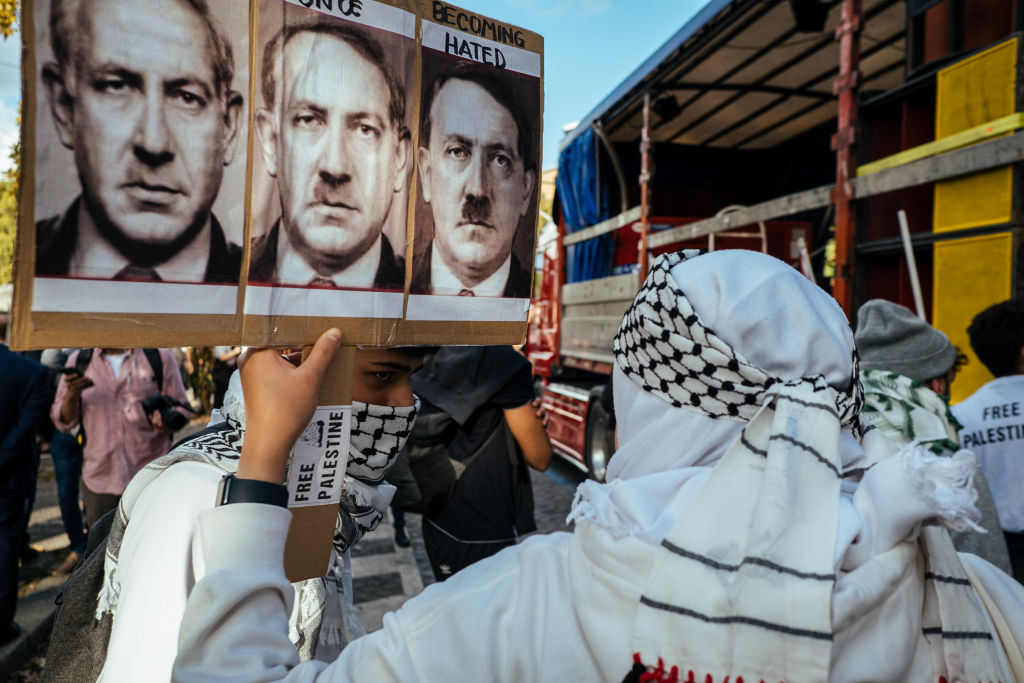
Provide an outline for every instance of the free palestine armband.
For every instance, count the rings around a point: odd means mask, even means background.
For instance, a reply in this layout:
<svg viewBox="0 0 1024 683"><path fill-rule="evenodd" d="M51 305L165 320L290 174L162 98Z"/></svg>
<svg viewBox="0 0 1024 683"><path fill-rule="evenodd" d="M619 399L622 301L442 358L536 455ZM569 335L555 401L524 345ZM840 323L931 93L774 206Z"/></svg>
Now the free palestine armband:
<svg viewBox="0 0 1024 683"><path fill-rule="evenodd" d="M235 474L227 474L222 479L218 490L217 505L223 505L235 503L259 503L287 507L288 491L286 486L258 480L236 478Z"/></svg>

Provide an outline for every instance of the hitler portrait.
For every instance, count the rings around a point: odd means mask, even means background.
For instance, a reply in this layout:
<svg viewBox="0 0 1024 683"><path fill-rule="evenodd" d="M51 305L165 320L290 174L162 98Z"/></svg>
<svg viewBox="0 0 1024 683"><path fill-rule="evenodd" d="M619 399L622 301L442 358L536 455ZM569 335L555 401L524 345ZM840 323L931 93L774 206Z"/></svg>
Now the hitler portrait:
<svg viewBox="0 0 1024 683"><path fill-rule="evenodd" d="M416 217L416 237L410 294L424 294L527 298L531 292L532 250L535 229L538 153L535 128L539 113L539 81L487 65L424 51L424 85L417 161L421 192Z"/></svg>
<svg viewBox="0 0 1024 683"><path fill-rule="evenodd" d="M414 44L412 38L275 0L265 0L262 18L269 15L279 23L271 35L261 37L260 98L255 117L257 164L254 174L253 209L254 220L249 275L249 282L317 289L403 291L405 282L406 208L412 161L411 136L406 117L406 93L410 90Z"/></svg>
<svg viewBox="0 0 1024 683"><path fill-rule="evenodd" d="M247 76L247 8L205 0L40 0L36 3L37 37L50 43L37 46L43 95L37 115L36 194L36 276L174 283L239 283L245 163L243 151L235 164L237 142L244 134L244 98ZM236 75L236 48L244 75Z"/></svg>

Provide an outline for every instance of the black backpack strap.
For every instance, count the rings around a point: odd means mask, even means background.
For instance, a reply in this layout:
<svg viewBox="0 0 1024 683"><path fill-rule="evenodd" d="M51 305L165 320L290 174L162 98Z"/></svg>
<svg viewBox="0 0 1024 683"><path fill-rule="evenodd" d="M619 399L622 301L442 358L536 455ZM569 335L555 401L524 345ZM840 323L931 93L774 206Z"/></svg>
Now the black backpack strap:
<svg viewBox="0 0 1024 683"><path fill-rule="evenodd" d="M144 348L143 351L155 375L155 380L158 388L158 392L163 393L163 359L158 349L154 348Z"/></svg>

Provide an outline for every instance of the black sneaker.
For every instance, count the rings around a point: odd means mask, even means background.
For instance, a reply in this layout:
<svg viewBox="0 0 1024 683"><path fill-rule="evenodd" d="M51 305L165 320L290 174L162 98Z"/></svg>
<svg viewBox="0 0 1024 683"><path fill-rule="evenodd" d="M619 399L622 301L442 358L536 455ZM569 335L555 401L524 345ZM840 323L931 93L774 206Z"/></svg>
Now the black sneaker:
<svg viewBox="0 0 1024 683"><path fill-rule="evenodd" d="M394 541L397 546L405 548L410 546L411 542L405 531L404 526L395 526Z"/></svg>

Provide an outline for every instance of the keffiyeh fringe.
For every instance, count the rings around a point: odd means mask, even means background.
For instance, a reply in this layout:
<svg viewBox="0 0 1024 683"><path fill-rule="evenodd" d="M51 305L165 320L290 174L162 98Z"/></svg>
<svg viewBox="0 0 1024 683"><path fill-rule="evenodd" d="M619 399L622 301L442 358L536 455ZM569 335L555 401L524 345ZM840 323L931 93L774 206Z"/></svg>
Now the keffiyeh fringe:
<svg viewBox="0 0 1024 683"><path fill-rule="evenodd" d="M916 492L930 501L935 514L946 528L958 531L974 530L986 534L986 529L978 525L982 515L975 505L978 495L974 487L974 479L977 465L973 453L962 449L948 457L937 456L915 441L900 450L895 457L899 458L907 473L907 477Z"/></svg>

